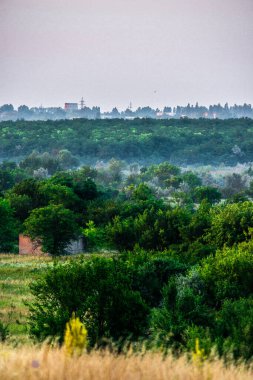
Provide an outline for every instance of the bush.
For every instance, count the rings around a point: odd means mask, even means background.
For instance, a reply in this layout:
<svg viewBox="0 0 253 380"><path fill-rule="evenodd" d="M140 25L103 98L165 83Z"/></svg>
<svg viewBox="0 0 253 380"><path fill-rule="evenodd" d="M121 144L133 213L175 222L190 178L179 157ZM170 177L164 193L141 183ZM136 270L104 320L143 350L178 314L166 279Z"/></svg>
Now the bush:
<svg viewBox="0 0 253 380"><path fill-rule="evenodd" d="M0 321L0 342L5 342L9 336L9 331L8 326L4 324Z"/></svg>
<svg viewBox="0 0 253 380"><path fill-rule="evenodd" d="M117 341L121 338L131 337L136 338L143 334L147 325L147 318L149 309L141 297L140 293L132 289L131 277L125 263L120 260L101 258L95 258L88 260L82 259L55 264L53 268L49 268L42 278L30 286L35 300L30 306L31 315L30 320L31 334L40 340L50 337L58 337L62 342L64 329L73 312L85 325L88 331L88 336L91 346L102 344L103 337Z"/></svg>
<svg viewBox="0 0 253 380"><path fill-rule="evenodd" d="M253 354L253 299L251 298L248 299L242 298L235 301L225 300L221 310L218 314L217 320L216 335L217 336L216 341L220 354L224 355L229 354L227 355L233 354L234 359L238 359L241 357L248 359L252 358Z"/></svg>
<svg viewBox="0 0 253 380"><path fill-rule="evenodd" d="M0 199L0 252L11 252L15 251L17 245L18 239L17 224L13 216L13 210L12 210L8 201L3 199Z"/></svg>
<svg viewBox="0 0 253 380"><path fill-rule="evenodd" d="M150 329L154 339L158 336L161 345L179 348L186 344L186 332L189 327L193 325L204 327L207 327L213 324L213 318L214 316L211 308L206 305L204 294L202 290L202 284L201 279L192 277L189 275L170 279L168 283L163 289L163 294L162 307L152 310Z"/></svg>
<svg viewBox="0 0 253 380"><path fill-rule="evenodd" d="M246 297L252 295L253 283L253 256L249 245L240 245L231 249L227 248L217 252L213 257L211 256L204 260L198 270L201 278L205 285L206 292L206 302L215 307L219 308L224 300L227 299L235 300L241 297Z"/></svg>
<svg viewBox="0 0 253 380"><path fill-rule="evenodd" d="M150 307L159 307L162 299L162 291L163 287L167 284L169 279L176 275L182 274L186 272L187 266L183 264L177 259L172 258L157 254L153 256L150 254L145 257L144 254L141 261L140 254L135 253L132 258L131 262L133 281L133 285L134 289L140 291L142 297L145 301Z"/></svg>
<svg viewBox="0 0 253 380"><path fill-rule="evenodd" d="M250 239L250 229L253 225L253 203L248 201L247 202L239 203L228 204L224 206L218 206L214 208L211 212L211 226L208 234L207 235L207 241L211 243L215 243L217 247L222 248L225 244L228 246Z"/></svg>

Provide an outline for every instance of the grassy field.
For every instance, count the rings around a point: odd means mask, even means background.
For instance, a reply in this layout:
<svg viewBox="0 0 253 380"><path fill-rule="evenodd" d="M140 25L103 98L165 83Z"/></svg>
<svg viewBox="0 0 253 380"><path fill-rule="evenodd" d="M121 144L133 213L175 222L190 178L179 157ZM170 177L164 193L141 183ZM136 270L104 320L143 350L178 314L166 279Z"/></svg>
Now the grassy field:
<svg viewBox="0 0 253 380"><path fill-rule="evenodd" d="M5 325L7 325L10 335L10 341L14 342L23 343L29 341L27 323L28 309L24 302L31 300L32 295L30 294L29 284L33 281L46 269L48 265L52 265L53 259L47 256L24 256L9 254L0 254L0 321ZM69 260L77 257L76 255L71 257L62 257L57 260ZM106 253L100 253L99 256L104 255L108 256L112 254ZM86 259L90 257L90 254L85 254Z"/></svg>
<svg viewBox="0 0 253 380"><path fill-rule="evenodd" d="M28 256L23 256L7 254L0 254L0 321L6 325L7 323L10 334L12 340L16 340L22 342L28 339L27 334L27 316L28 310L23 301L28 301L32 298L29 289L29 283L36 279L39 274L52 262L52 259L48 257Z"/></svg>
<svg viewBox="0 0 253 380"><path fill-rule="evenodd" d="M0 344L0 379L9 380L33 380L37 379L46 380L77 379L102 380L166 380L248 380L253 378L252 368L246 368L242 364L226 366L220 360L206 361L202 364L192 362L183 357L175 359L171 356L164 358L162 354L148 353L136 355L130 354L116 356L110 353L94 351L89 354L84 354L79 357L71 357L67 355L64 349L51 348L45 345L41 347L32 345L28 335L27 322L28 309L23 302L31 299L29 288L29 283L35 280L53 261L50 257L24 256L0 254L0 320L9 327L10 337L7 343Z"/></svg>
<svg viewBox="0 0 253 380"><path fill-rule="evenodd" d="M79 357L69 357L63 349L50 349L47 345L41 348L31 347L25 347L14 349L9 349L8 346L0 346L0 378L6 380L34 380L38 379L43 380L82 380L181 380L251 380L253 375L252 369L248 368L241 364L228 366L225 366L223 362L218 360L206 361L202 364L193 363L183 356L176 359L171 356L164 358L161 354L147 353L144 355L115 355L108 353L94 351L89 354L84 354Z"/></svg>

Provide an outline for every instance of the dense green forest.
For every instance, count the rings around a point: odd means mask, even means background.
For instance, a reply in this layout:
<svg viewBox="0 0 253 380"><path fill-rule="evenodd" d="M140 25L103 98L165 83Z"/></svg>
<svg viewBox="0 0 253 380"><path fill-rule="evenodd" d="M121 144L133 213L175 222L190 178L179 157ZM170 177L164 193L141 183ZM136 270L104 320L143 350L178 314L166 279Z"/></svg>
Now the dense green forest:
<svg viewBox="0 0 253 380"><path fill-rule="evenodd" d="M87 252L95 253L88 259L84 256L62 261L56 261L30 286L34 298L30 305L29 331L33 338L40 341L56 338L62 343L65 325L74 312L87 327L90 347L116 346L119 350L131 342L138 348L144 344L151 349L171 350L176 353L193 350L197 337L207 356L213 351L226 358L251 360L253 352L253 292L253 262L252 258L253 208L252 198L253 192L252 169L247 169L245 173L228 175L218 186L214 178L208 177L208 185L205 177L190 171L186 171L168 162L146 166L130 165L115 159L98 168L83 166L76 170L68 169L77 163L69 151L62 150L53 158L48 154L34 154L23 159L19 164L5 161L0 166L1 193L0 204L0 251L5 252L17 252L18 233L22 232L40 241L43 250L56 258L64 254L69 242L81 236L84 240Z"/></svg>
<svg viewBox="0 0 253 380"><path fill-rule="evenodd" d="M58 151L66 149L79 158L84 163L94 164L97 160L108 160L112 157L130 162L149 163L155 163L167 161L180 165L191 164L217 164L224 163L231 166L239 162L246 162L253 161L253 119L246 119L212 120L201 119L159 120L146 119L124 120L120 119L110 120L90 120L82 119L51 121L34 121L0 122L0 159L21 159L30 154L35 150L40 153L46 152L56 155Z"/></svg>

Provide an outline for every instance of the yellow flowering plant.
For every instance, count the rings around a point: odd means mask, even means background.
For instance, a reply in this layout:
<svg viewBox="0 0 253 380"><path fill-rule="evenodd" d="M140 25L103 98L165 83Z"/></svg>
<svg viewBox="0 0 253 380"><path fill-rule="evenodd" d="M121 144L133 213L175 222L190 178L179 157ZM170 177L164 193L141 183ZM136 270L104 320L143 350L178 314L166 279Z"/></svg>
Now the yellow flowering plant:
<svg viewBox="0 0 253 380"><path fill-rule="evenodd" d="M199 339L197 338L195 342L195 350L196 351L192 352L192 361L197 365L202 365L202 363L207 359L207 355L206 357L204 349L200 349Z"/></svg>
<svg viewBox="0 0 253 380"><path fill-rule="evenodd" d="M80 320L79 318L75 316L75 313L73 313L72 317L68 323L67 321L66 328L64 338L64 346L68 354L72 355L76 354L77 355L81 355L87 346L88 344L88 334L87 330L84 325Z"/></svg>

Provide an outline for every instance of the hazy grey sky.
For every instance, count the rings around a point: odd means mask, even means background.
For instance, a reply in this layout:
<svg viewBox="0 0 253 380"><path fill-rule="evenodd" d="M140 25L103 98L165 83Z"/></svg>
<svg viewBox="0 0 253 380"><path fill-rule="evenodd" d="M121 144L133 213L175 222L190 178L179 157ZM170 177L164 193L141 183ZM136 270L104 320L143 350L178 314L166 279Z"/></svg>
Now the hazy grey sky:
<svg viewBox="0 0 253 380"><path fill-rule="evenodd" d="M66 101L79 101L82 95L88 105L101 105L103 109L109 109L115 105L123 109L132 101L134 107L141 105L161 106L199 102L205 104L221 102L238 103L253 103L253 0L0 0L0 104L6 103L34 105L62 105Z"/></svg>

